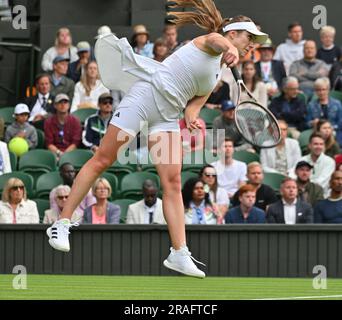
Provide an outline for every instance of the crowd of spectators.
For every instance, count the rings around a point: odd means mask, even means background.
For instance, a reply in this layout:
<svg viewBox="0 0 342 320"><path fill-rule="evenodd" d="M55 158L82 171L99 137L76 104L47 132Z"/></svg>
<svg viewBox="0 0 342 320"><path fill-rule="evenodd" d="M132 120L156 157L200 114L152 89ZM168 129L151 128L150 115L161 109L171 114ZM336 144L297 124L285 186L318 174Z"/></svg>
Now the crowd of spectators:
<svg viewBox="0 0 342 320"><path fill-rule="evenodd" d="M288 39L276 47L270 38L247 54L238 66L247 87L261 104L270 109L279 121L281 132L281 141L275 148L257 150L244 140L236 128L234 119L237 96L237 88L230 75L230 70L224 67L215 88L203 108L218 114L210 124L211 132L206 127L206 119L199 119L203 129L191 133L187 131L184 118L179 120L185 154L208 150L218 155L218 160L204 164L196 178L191 178L184 182L182 190L185 224L277 223L286 224L309 223L342 223L342 156L340 147L342 143L342 85L342 54L340 46L335 43L336 29L331 26L325 26L319 31L320 43L304 38L304 31L301 23L295 22L288 26ZM79 148L88 149L95 153L106 131L111 118L124 93L107 89L101 81L93 49L87 38L73 45L71 30L63 27L57 31L55 42L42 56L41 69L35 80L36 95L19 100L13 111L13 123L4 127L4 122L0 118L0 130L3 134L0 144L0 175L12 172L8 144L14 138L19 137L27 140L29 151L38 147L38 129L44 132L45 148L51 151L58 161L64 154ZM72 215L72 222L99 224L113 224L122 223L121 207L109 201L113 191L109 182L101 176ZM35 202L28 199L24 182L17 178L11 178L5 183L0 204L0 223L39 223L39 216ZM132 28L131 45L135 53L161 62L187 42L179 42L176 25L167 24L159 38L152 39L147 27L141 24ZM142 199L128 206L126 224L165 224L159 188L153 180L146 180L142 186ZM64 163L59 168L62 184L50 191L50 208L44 212L43 223L50 224L57 220L68 197L77 172L71 163ZM278 191L263 181L265 174L278 174L284 176ZM248 163L233 158L238 151L260 155L260 162L253 161ZM93 109L94 113L82 122L76 114L85 109ZM113 32L107 25L98 28L98 36ZM304 149L300 139L309 132L310 136ZM223 141L216 137L220 129L224 131ZM211 133L213 145L206 142ZM246 92L242 92L242 99L247 97Z"/></svg>

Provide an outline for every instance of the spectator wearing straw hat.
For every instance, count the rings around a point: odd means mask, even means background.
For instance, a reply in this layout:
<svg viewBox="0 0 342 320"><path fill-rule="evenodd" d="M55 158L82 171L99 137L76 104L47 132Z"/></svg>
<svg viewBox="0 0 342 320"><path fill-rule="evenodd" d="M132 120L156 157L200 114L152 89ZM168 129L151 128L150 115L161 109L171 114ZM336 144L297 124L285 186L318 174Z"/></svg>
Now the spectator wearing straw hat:
<svg viewBox="0 0 342 320"><path fill-rule="evenodd" d="M150 58L154 58L153 52L153 48L154 44L149 41L149 33L145 26L141 24L140 25L136 25L133 29L133 33L132 40L131 42L135 52L136 53L140 55L145 56Z"/></svg>
<svg viewBox="0 0 342 320"><path fill-rule="evenodd" d="M282 80L286 77L286 73L284 65L282 61L276 60L273 59L274 53L274 48L270 37L266 42L259 47L258 50L260 53L260 61L255 64L257 74L263 81L267 87L268 96L272 96L278 92L282 84Z"/></svg>
<svg viewBox="0 0 342 320"><path fill-rule="evenodd" d="M28 123L28 120L30 113L28 106L25 104L21 103L16 105L13 116L15 120L12 124L7 127L5 135L5 142L8 143L12 138L16 137L20 137L26 140L28 144L30 149L36 148L38 143L38 138L36 129Z"/></svg>

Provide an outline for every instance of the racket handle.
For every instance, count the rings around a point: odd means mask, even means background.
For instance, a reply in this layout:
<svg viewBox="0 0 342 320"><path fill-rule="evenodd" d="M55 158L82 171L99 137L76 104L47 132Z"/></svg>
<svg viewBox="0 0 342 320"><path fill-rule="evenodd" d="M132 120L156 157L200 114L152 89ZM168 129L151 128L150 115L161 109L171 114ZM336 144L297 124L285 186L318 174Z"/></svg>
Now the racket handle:
<svg viewBox="0 0 342 320"><path fill-rule="evenodd" d="M237 81L242 80L241 76L237 68L236 67L232 67L230 68L234 77L235 81L239 82Z"/></svg>

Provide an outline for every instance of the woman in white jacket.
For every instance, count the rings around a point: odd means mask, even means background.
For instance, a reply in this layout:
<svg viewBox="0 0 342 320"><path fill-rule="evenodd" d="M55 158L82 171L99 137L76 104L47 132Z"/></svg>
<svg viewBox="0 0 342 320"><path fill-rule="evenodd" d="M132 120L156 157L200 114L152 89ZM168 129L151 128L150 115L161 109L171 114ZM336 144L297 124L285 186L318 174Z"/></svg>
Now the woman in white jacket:
<svg viewBox="0 0 342 320"><path fill-rule="evenodd" d="M280 173L286 175L288 175L294 168L301 157L301 150L298 141L287 137L288 130L288 126L286 122L282 120L278 121L281 131L281 141L276 147L267 149L262 149L260 155L260 160L263 168L265 172L269 172Z"/></svg>
<svg viewBox="0 0 342 320"><path fill-rule="evenodd" d="M79 109L84 108L98 108L98 99L101 94L105 93L109 93L109 91L102 83L99 78L99 75L97 63L94 61L90 61L85 67L85 72L82 76L80 81L76 84L74 91L74 95L72 103L70 112L73 112Z"/></svg>

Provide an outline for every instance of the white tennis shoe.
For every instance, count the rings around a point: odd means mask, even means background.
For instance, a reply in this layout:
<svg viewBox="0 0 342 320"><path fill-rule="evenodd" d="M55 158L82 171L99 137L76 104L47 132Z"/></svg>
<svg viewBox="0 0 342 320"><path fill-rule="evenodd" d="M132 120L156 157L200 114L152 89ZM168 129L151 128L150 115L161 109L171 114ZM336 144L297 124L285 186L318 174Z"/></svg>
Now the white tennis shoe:
<svg viewBox="0 0 342 320"><path fill-rule="evenodd" d="M70 230L69 232L70 227L79 225L79 223L70 223L70 219L62 219L57 221L49 228L48 228L46 232L49 238L49 243L54 249L59 250L64 252L68 252L70 251L70 247L68 235L70 234Z"/></svg>
<svg viewBox="0 0 342 320"><path fill-rule="evenodd" d="M181 273L186 275L195 277L200 278L205 278L205 273L199 269L198 269L193 260L201 265L205 266L206 265L198 261L191 256L191 253L185 245L178 250L173 249L175 248L170 248L171 252L167 259L163 261L164 266L170 269Z"/></svg>

